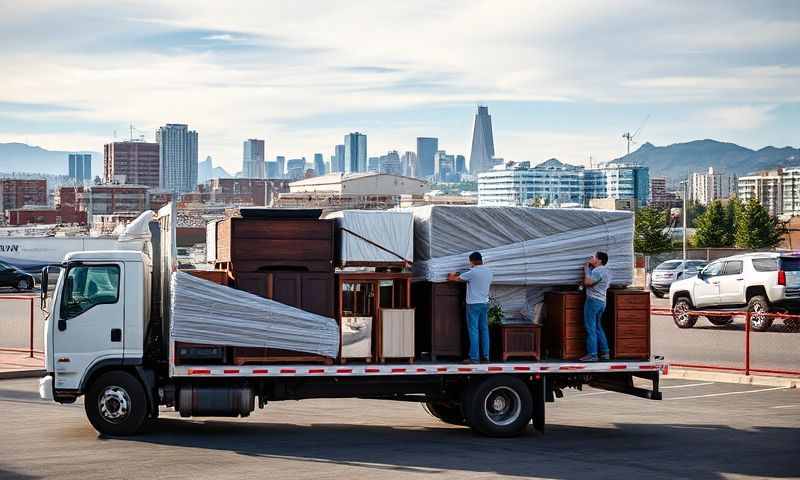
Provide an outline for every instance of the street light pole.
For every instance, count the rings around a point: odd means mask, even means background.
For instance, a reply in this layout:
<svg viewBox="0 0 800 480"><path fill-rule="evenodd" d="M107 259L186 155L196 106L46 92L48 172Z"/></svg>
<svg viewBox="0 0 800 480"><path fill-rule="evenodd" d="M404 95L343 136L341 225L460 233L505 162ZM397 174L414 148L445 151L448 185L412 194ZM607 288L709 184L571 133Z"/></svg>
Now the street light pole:
<svg viewBox="0 0 800 480"><path fill-rule="evenodd" d="M682 236L683 256L683 260L686 261L687 259L687 207L688 185L688 177L687 180L683 181L684 186L683 199L683 221Z"/></svg>

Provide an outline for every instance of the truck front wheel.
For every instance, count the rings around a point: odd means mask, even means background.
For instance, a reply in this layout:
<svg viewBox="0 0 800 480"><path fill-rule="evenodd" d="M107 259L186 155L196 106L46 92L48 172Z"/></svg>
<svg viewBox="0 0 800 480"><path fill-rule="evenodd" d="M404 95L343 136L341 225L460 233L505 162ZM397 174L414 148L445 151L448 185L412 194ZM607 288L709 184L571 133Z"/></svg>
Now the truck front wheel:
<svg viewBox="0 0 800 480"><path fill-rule="evenodd" d="M113 371L102 374L94 381L86 392L85 401L85 410L90 423L99 433L114 436L122 436L135 434L140 429L147 415L147 402L145 390L137 378L129 373L122 371Z"/></svg>
<svg viewBox="0 0 800 480"><path fill-rule="evenodd" d="M692 309L692 305L690 299L685 296L677 297L672 309L674 322L678 327L683 329L688 328L692 328L699 318L695 315L690 315L689 313Z"/></svg>
<svg viewBox="0 0 800 480"><path fill-rule="evenodd" d="M533 412L533 399L529 388L523 381L516 377L504 375L492 375L475 384L464 394L468 396L468 401L464 403L466 419L471 428L481 434L492 437L509 437L516 436L524 432L531 420Z"/></svg>

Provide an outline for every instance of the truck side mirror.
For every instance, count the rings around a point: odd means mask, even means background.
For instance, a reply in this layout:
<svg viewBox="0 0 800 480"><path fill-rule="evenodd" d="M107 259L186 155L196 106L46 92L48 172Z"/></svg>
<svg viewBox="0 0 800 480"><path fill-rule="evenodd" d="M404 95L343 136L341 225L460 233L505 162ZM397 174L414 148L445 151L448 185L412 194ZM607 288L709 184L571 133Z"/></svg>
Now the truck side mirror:
<svg viewBox="0 0 800 480"><path fill-rule="evenodd" d="M40 305L41 310L46 310L47 306L48 282L48 273L49 267L45 266L42 270L41 279Z"/></svg>

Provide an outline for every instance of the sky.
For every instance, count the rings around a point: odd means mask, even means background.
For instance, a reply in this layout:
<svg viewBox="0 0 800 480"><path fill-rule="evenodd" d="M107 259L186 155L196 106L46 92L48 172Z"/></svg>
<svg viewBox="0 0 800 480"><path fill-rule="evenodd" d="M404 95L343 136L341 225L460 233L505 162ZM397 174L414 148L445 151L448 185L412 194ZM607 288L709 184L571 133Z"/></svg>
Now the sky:
<svg viewBox="0 0 800 480"><path fill-rule="evenodd" d="M496 155L509 160L540 162L552 157L574 164L611 160L626 153L622 133L640 130L633 148L644 142L662 145L707 138L733 142L750 148L800 146L800 2L738 1L435 1L178 1L0 1L0 142L24 142L50 149L101 151L106 142L128 138L133 123L136 135L153 142L155 129L167 123L186 123L199 134L199 155L233 172L241 169L243 140L265 138L268 160L278 155L311 159L316 151L328 158L349 131L367 133L370 157L391 150L415 150L417 136L438 136L440 148L469 157L473 122L478 103L488 105L493 124Z"/></svg>

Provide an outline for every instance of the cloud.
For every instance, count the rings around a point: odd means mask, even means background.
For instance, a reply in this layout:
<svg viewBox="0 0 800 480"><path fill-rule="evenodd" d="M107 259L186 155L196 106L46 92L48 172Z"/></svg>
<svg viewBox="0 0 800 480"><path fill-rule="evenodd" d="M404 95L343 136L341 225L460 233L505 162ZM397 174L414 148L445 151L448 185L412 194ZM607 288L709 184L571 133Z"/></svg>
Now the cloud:
<svg viewBox="0 0 800 480"><path fill-rule="evenodd" d="M713 124L718 128L737 130L743 130L756 129L765 125L771 118L771 113L775 106L746 106L739 106L725 107L710 109L702 112L701 119Z"/></svg>
<svg viewBox="0 0 800 480"><path fill-rule="evenodd" d="M0 19L0 74L4 80L0 95L1 131L19 131L22 124L41 135L55 133L40 122L70 123L84 135L64 135L62 148L99 150L102 145L66 143L111 137L114 129L124 129L130 122L148 132L167 122L187 122L200 133L200 157L210 154L228 169L239 168L242 138L266 138L270 155L329 152L347 131L370 129L370 149L413 148L416 135L437 135L457 153L467 153L474 104L545 102L557 104L590 121L579 130L546 128L508 136L506 158L527 157L526 152L550 151L548 142L568 152L613 152L619 134L649 113L681 109L673 118L717 122L734 132L766 125L770 109L759 112L761 105L777 106L800 101L800 12L781 3L717 2L632 3L612 1L547 3L471 1L439 2L236 2L230 5L212 1L119 3L89 2L71 5L46 1L22 3ZM520 109L508 118L494 118L510 132L526 131L526 125L548 122L537 109ZM729 109L732 101L751 106L738 123ZM609 125L620 109L631 110L629 124ZM680 120L673 120L673 132L686 127ZM498 146L506 133L497 128ZM614 139L597 143L595 137Z"/></svg>

